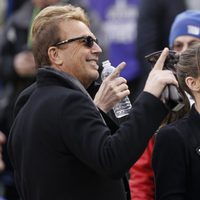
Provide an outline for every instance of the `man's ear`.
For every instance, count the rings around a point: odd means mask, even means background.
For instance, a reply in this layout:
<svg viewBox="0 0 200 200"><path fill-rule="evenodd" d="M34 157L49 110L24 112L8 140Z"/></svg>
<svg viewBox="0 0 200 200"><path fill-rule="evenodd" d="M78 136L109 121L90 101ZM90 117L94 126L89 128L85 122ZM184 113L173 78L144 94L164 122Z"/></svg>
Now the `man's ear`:
<svg viewBox="0 0 200 200"><path fill-rule="evenodd" d="M196 78L189 76L190 77L186 77L185 82L188 87L193 91L196 92L200 92L200 81L199 77L197 78Z"/></svg>
<svg viewBox="0 0 200 200"><path fill-rule="evenodd" d="M52 64L61 65L63 61L62 60L59 53L59 49L55 47L50 47L48 50L48 55L50 60Z"/></svg>

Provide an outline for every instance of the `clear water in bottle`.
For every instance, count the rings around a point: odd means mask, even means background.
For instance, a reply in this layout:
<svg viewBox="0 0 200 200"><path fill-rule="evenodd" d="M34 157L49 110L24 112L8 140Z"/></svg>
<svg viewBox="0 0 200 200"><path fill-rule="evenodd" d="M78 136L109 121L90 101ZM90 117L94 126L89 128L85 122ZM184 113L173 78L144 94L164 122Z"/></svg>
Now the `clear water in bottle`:
<svg viewBox="0 0 200 200"><path fill-rule="evenodd" d="M127 95L124 99L123 99L113 107L113 109L114 113L117 118L120 118L129 114L132 107L131 103ZM112 73L115 69L111 64L109 60L107 60L102 63L103 67L103 70L101 74L101 79L103 80Z"/></svg>

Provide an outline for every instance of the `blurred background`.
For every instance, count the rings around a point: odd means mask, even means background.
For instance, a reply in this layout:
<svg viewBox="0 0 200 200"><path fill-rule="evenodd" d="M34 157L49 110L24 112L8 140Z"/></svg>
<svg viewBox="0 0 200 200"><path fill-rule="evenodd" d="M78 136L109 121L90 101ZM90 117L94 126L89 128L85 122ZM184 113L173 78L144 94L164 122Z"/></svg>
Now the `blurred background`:
<svg viewBox="0 0 200 200"><path fill-rule="evenodd" d="M120 62L124 61L128 64L120 76L126 77L131 93L129 97L132 103L144 87L144 83L151 68L145 60L144 56L155 51L161 50L168 45L168 37L171 25L176 15L187 9L200 9L200 0L176 0L172 1L168 0L0 0L0 131L8 137L10 127L13 121L12 114L12 109L16 98L19 93L33 82L35 78L35 74L37 70L31 50L31 39L29 33L32 21L39 11L49 5L70 3L71 4L80 6L84 8L88 14L91 20L91 28L98 39L103 51L99 63L101 72L101 62L108 59L116 67ZM5 168L0 171L0 200L17 200L19 199L15 186L13 178L13 170L8 158L6 150L6 142L3 149L3 157L5 164Z"/></svg>

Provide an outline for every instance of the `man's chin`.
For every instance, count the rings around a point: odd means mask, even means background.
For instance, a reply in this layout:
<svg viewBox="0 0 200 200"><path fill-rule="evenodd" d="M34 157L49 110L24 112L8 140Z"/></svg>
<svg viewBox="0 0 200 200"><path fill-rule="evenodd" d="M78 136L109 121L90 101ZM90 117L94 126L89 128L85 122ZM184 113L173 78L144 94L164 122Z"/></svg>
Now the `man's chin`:
<svg viewBox="0 0 200 200"><path fill-rule="evenodd" d="M99 72L97 72L96 79L95 79L96 81L99 77Z"/></svg>
<svg viewBox="0 0 200 200"><path fill-rule="evenodd" d="M99 73L100 72L97 71L93 72L93 73L91 77L93 78L93 81L97 80L99 77Z"/></svg>

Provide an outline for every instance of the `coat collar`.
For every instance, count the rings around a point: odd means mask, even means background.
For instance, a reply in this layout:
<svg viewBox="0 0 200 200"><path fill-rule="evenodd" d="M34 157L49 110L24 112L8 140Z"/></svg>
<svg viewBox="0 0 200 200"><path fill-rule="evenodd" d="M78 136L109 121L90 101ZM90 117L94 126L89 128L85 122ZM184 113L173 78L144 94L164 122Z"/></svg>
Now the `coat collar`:
<svg viewBox="0 0 200 200"><path fill-rule="evenodd" d="M70 87L74 89L82 91L85 94L91 98L90 96L84 87L80 82L79 80L68 74L57 70L52 67L48 66L38 69L37 80L38 85L43 84L49 84L49 82L57 83L65 86Z"/></svg>
<svg viewBox="0 0 200 200"><path fill-rule="evenodd" d="M195 104L193 104L189 114L189 116L191 123L196 123L194 124L199 125L200 128L200 115L196 109L195 106Z"/></svg>
<svg viewBox="0 0 200 200"><path fill-rule="evenodd" d="M88 96L88 97L92 102L98 111L104 123L106 124L106 123L99 109L100 108L97 108L93 101L93 100L87 91L80 82L79 80L68 74L57 70L52 67L47 66L39 69L38 68L37 78L37 82L38 86L42 85L46 85L54 83L63 85L64 86L81 91L83 93Z"/></svg>

